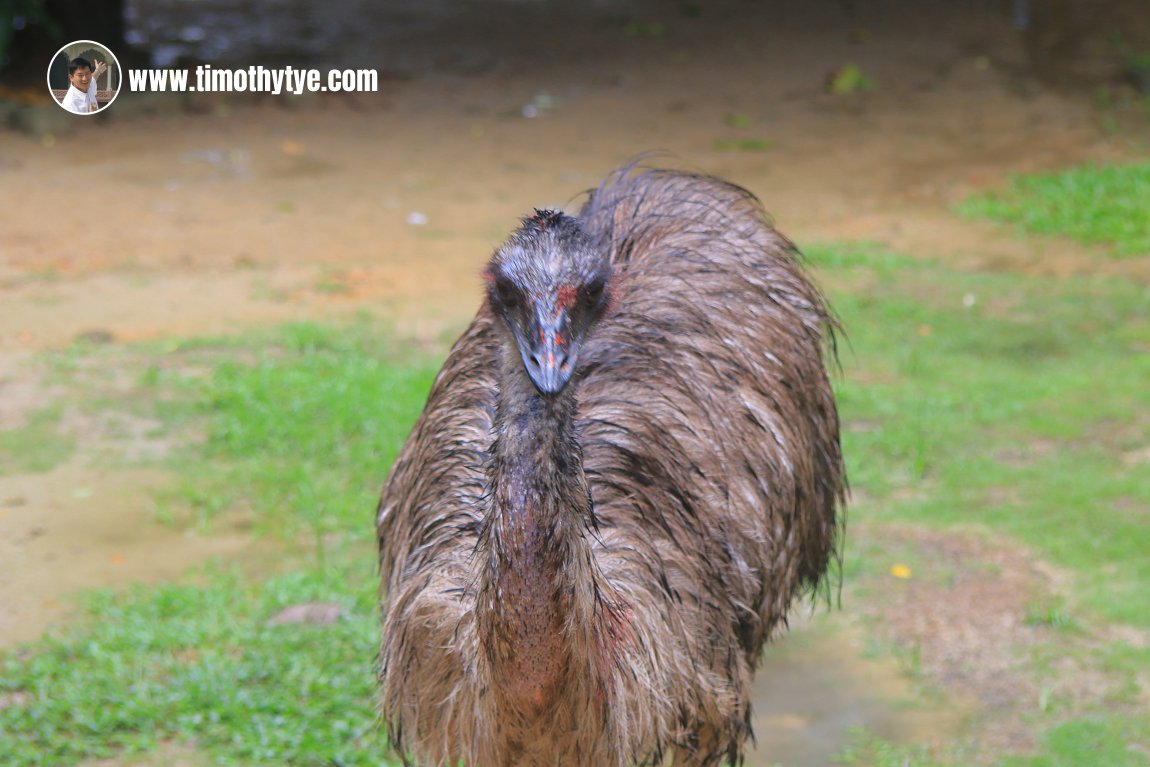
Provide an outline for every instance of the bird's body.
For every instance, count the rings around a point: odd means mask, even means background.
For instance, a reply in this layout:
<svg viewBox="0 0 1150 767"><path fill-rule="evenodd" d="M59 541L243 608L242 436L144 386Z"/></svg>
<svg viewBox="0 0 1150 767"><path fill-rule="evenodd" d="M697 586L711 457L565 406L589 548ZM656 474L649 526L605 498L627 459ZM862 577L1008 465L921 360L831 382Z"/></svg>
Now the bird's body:
<svg viewBox="0 0 1150 767"><path fill-rule="evenodd" d="M539 211L497 251L486 273L489 297L451 352L383 491L378 520L383 595L382 708L395 747L421 765L523 766L660 764L707 765L740 761L749 728L750 683L764 642L780 624L794 598L823 579L834 549L845 482L835 406L823 359L832 323L822 299L795 262L793 246L770 227L757 201L744 190L706 176L667 171L622 169L594 191L577 218Z"/></svg>

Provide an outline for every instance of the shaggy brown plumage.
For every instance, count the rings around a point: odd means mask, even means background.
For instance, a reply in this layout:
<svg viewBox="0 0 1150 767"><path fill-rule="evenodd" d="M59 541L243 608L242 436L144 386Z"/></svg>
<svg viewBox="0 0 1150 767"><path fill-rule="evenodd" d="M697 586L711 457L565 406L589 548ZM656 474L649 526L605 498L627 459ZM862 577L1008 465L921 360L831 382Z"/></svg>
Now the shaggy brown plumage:
<svg viewBox="0 0 1150 767"><path fill-rule="evenodd" d="M488 294L475 319L454 346L383 491L377 518L383 602L382 708L395 749L420 765L594 765L739 763L749 731L751 679L765 640L780 627L794 598L822 581L834 552L845 485L836 409L823 360L834 326L821 296L798 267L793 246L770 227L758 201L743 189L703 175L627 167L613 173L590 197L577 217L539 210L495 253L485 273Z"/></svg>

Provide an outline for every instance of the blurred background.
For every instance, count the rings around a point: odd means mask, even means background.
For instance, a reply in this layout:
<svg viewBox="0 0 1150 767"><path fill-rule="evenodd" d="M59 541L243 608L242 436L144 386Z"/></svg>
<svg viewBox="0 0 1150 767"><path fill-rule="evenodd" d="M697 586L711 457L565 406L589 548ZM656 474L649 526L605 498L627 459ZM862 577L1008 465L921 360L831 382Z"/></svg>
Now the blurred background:
<svg viewBox="0 0 1150 767"><path fill-rule="evenodd" d="M533 206L570 208L612 168L634 157L716 174L752 190L805 256L845 324L838 389L853 489L841 589L798 610L790 631L771 647L757 681L755 765L1150 765L1150 203L1150 8L1145 0L855 0L301 2L296 0L0 3L0 750L16 765L390 764L372 712L376 585L371 521L378 490L448 346L480 304L479 270L492 250ZM145 93L123 87L114 105L81 119L52 104L45 77L58 49L75 40L95 40L115 52L121 69L217 67L374 68L379 90L345 94Z"/></svg>

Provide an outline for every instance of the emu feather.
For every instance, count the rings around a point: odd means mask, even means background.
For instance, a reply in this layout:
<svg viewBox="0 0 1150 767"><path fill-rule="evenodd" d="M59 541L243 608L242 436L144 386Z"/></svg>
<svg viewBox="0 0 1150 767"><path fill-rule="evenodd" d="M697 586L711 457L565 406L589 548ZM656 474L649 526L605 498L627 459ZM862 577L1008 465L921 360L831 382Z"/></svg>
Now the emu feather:
<svg viewBox="0 0 1150 767"><path fill-rule="evenodd" d="M751 680L765 641L779 630L794 599L823 581L835 549L845 491L837 412L825 365L833 344L834 323L822 297L797 264L795 248L771 227L757 199L741 188L704 175L627 167L610 174L575 216L539 210L496 251L484 274L488 293L474 320L453 347L382 493L377 520L382 587L381 704L393 746L409 762L437 767L673 764L695 767L741 762L749 729Z"/></svg>

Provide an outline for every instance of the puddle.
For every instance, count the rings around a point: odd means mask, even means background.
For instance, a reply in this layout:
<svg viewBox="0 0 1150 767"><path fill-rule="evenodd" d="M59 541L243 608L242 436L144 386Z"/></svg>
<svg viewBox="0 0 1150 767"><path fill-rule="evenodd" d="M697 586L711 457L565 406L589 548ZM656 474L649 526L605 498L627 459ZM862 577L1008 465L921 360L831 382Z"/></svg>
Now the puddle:
<svg viewBox="0 0 1150 767"><path fill-rule="evenodd" d="M970 712L954 702L924 698L896 659L867 656L863 635L839 616L822 616L806 627L796 620L791 631L769 649L757 673L753 693L753 724L758 746L749 752L745 767L825 767L852 742L852 734L863 727L868 733L900 746L934 742L959 735Z"/></svg>
<svg viewBox="0 0 1150 767"><path fill-rule="evenodd" d="M71 597L76 591L97 587L122 587L135 582L151 583L179 578L191 567L214 556L233 556L252 546L249 534L232 529L206 536L160 524L154 519L150 493L167 478L158 470L101 471L72 464L43 474L0 476L0 648L36 638L52 624L67 617L75 607Z"/></svg>

